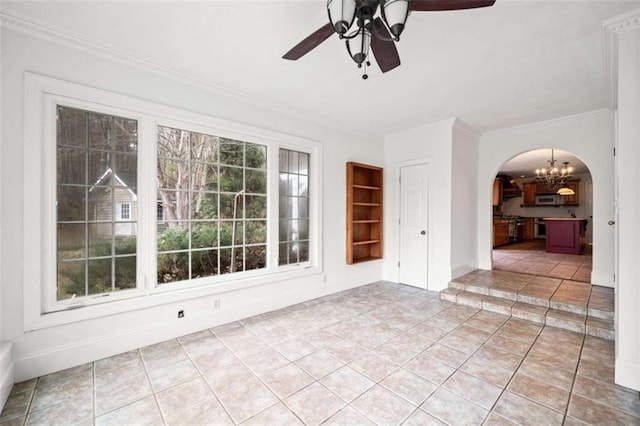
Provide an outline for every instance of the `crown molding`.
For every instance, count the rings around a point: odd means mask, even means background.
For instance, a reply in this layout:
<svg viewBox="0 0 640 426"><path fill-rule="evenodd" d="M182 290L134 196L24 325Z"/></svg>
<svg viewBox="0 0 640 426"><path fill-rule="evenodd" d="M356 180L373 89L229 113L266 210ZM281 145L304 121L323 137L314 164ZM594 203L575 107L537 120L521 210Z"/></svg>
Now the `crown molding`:
<svg viewBox="0 0 640 426"><path fill-rule="evenodd" d="M603 21L602 24L607 31L612 32L616 34L620 34L634 29L640 27L640 9L636 9L625 13Z"/></svg>
<svg viewBox="0 0 640 426"><path fill-rule="evenodd" d="M465 122L458 117L455 117L453 124L453 127L472 137L479 140L480 134L476 129Z"/></svg>
<svg viewBox="0 0 640 426"><path fill-rule="evenodd" d="M613 110L617 109L618 59L618 39L619 35L640 27L640 9L636 9L609 19L602 22L603 30L603 64L608 84L608 98L609 108Z"/></svg>
<svg viewBox="0 0 640 426"><path fill-rule="evenodd" d="M67 30L21 14L0 7L0 26L23 33L31 35L53 42L133 66L137 68L194 86L253 105L307 121L322 127L327 128L374 143L381 143L381 140L373 135L349 129L338 124L328 124L331 120L316 111L302 110L291 105L269 102L259 98L217 82L200 78L159 64L150 59L134 55Z"/></svg>
<svg viewBox="0 0 640 426"><path fill-rule="evenodd" d="M613 113L608 107L587 112L566 116L565 116L543 121L531 123L513 127L485 132L480 135L482 138L500 135L514 134L555 127L574 123L578 123L598 119L604 117L612 117Z"/></svg>

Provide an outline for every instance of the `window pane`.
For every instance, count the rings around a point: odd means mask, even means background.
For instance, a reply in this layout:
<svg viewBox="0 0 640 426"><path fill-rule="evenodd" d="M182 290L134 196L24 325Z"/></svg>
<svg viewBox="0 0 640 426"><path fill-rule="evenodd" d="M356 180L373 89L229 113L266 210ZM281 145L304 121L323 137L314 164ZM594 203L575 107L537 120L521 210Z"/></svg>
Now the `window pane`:
<svg viewBox="0 0 640 426"><path fill-rule="evenodd" d="M120 238L116 239L115 246L115 252L117 255L128 254L135 254L136 252L137 241L136 236L129 236L131 237Z"/></svg>
<svg viewBox="0 0 640 426"><path fill-rule="evenodd" d="M261 245L259 246L254 246L246 247L245 252L245 270L250 270L261 269L266 267L266 245Z"/></svg>
<svg viewBox="0 0 640 426"><path fill-rule="evenodd" d="M191 193L191 204L193 208L191 219L201 220L204 219L218 219L218 193L212 193L198 192L196 193Z"/></svg>
<svg viewBox="0 0 640 426"><path fill-rule="evenodd" d="M88 237L89 245L89 252L88 257L103 257L112 255L113 235L113 224L110 222L108 223L88 224L89 235Z"/></svg>
<svg viewBox="0 0 640 426"><path fill-rule="evenodd" d="M288 164L288 150L280 149L279 152L279 171L287 173L289 169Z"/></svg>
<svg viewBox="0 0 640 426"><path fill-rule="evenodd" d="M113 221L113 194L111 187L90 187L88 193L88 221Z"/></svg>
<svg viewBox="0 0 640 426"><path fill-rule="evenodd" d="M137 121L120 117L115 117L113 118L115 130L116 145L115 150L122 152L129 152L133 153L137 152Z"/></svg>
<svg viewBox="0 0 640 426"><path fill-rule="evenodd" d="M309 199L307 198L299 198L299 217L302 218L308 218L309 216Z"/></svg>
<svg viewBox="0 0 640 426"><path fill-rule="evenodd" d="M191 133L191 160L204 163L218 163L218 137L197 133Z"/></svg>
<svg viewBox="0 0 640 426"><path fill-rule="evenodd" d="M58 224L57 229L57 251L59 260L85 258L86 256L86 236L85 232L86 228L86 224Z"/></svg>
<svg viewBox="0 0 640 426"><path fill-rule="evenodd" d="M85 285L85 275L86 261L77 261L75 262L59 262L57 265L57 300L62 300L71 298L74 294L77 296L83 296L86 294Z"/></svg>
<svg viewBox="0 0 640 426"><path fill-rule="evenodd" d="M113 154L107 151L88 151L88 184L92 186L100 186L111 185L113 176L111 172L112 170L112 164Z"/></svg>
<svg viewBox="0 0 640 426"><path fill-rule="evenodd" d="M221 164L242 166L244 163L244 143L227 139L221 138L220 147L220 162Z"/></svg>
<svg viewBox="0 0 640 426"><path fill-rule="evenodd" d="M188 161L190 156L190 149L189 132L179 130L167 127L160 126L158 129L158 135L157 152L158 158L169 158L179 160Z"/></svg>
<svg viewBox="0 0 640 426"><path fill-rule="evenodd" d="M302 240L308 240L309 238L309 221L307 220L300 220L298 221L299 233L299 239Z"/></svg>
<svg viewBox="0 0 640 426"><path fill-rule="evenodd" d="M233 227L233 221L222 221L219 223L220 229L220 246L227 247L232 245L234 228Z"/></svg>
<svg viewBox="0 0 640 426"><path fill-rule="evenodd" d="M213 191L217 192L219 190L218 185L218 179L219 173L217 165L201 163L192 163L191 168L191 172L193 176L192 181L192 187L194 190Z"/></svg>
<svg viewBox="0 0 640 426"><path fill-rule="evenodd" d="M266 243L266 232L267 226L266 221L245 221L245 231L246 243L249 244Z"/></svg>
<svg viewBox="0 0 640 426"><path fill-rule="evenodd" d="M236 193L242 191L244 187L243 178L244 180L243 170L242 168L234 167L226 167L222 166L220 169L220 190L227 192L232 192Z"/></svg>
<svg viewBox="0 0 640 426"><path fill-rule="evenodd" d="M193 251L192 254L191 266L192 270L192 278L197 278L201 277L214 276L218 274L218 250L201 250L199 251Z"/></svg>
<svg viewBox="0 0 640 426"><path fill-rule="evenodd" d="M136 288L136 256L127 256L125 257L120 257L115 259L115 286L118 290Z"/></svg>
<svg viewBox="0 0 640 426"><path fill-rule="evenodd" d="M189 277L189 257L188 253L182 252L177 253L159 254L157 257L157 281L159 284L187 280Z"/></svg>
<svg viewBox="0 0 640 426"><path fill-rule="evenodd" d="M244 198L242 195L228 194L220 194L220 217L223 219L227 219L242 218L244 213Z"/></svg>
<svg viewBox="0 0 640 426"><path fill-rule="evenodd" d="M158 179L158 187L168 189L188 189L189 163L184 161L180 161L164 159L158 159L157 175Z"/></svg>
<svg viewBox="0 0 640 426"><path fill-rule="evenodd" d="M289 195L297 196L298 194L298 175L289 174L288 178L289 182L289 185L287 193Z"/></svg>
<svg viewBox="0 0 640 426"><path fill-rule="evenodd" d="M305 241L306 242L300 242L299 245L299 260L300 262L304 262L309 260L309 243Z"/></svg>
<svg viewBox="0 0 640 426"><path fill-rule="evenodd" d="M169 228L166 224L158 225L157 230L158 234L157 245L158 252L181 250L185 250L189 248L189 231L188 222L171 222L171 226Z"/></svg>
<svg viewBox="0 0 640 426"><path fill-rule="evenodd" d="M57 110L58 117L57 126L57 139L59 145L83 147L83 149L86 145L87 132L86 111L63 107L58 107Z"/></svg>
<svg viewBox="0 0 640 426"><path fill-rule="evenodd" d="M109 258L110 259L105 259L89 260L88 263L88 294L95 294L111 292L112 290L112 269L113 259Z"/></svg>
<svg viewBox="0 0 640 426"><path fill-rule="evenodd" d="M278 256L279 261L279 265L289 264L288 257L288 247L287 243L280 243L279 246L279 258Z"/></svg>
<svg viewBox="0 0 640 426"><path fill-rule="evenodd" d="M266 146L248 143L246 145L246 167L262 169L266 169L267 151Z"/></svg>
<svg viewBox="0 0 640 426"><path fill-rule="evenodd" d="M86 217L85 214L86 207L85 203L86 199L86 186L73 186L59 185L57 195L57 213L58 221L84 221Z"/></svg>
<svg viewBox="0 0 640 426"><path fill-rule="evenodd" d="M57 184L77 184L86 185L86 166L85 162L86 154L86 150L63 147L58 147L57 152Z"/></svg>
<svg viewBox="0 0 640 426"><path fill-rule="evenodd" d="M305 153L299 153L299 174L302 175L308 175L309 173L309 154Z"/></svg>
<svg viewBox="0 0 640 426"><path fill-rule="evenodd" d="M265 196L253 195L248 195L245 197L246 205L246 211L245 218L266 218L266 209L267 199Z"/></svg>
<svg viewBox="0 0 640 426"><path fill-rule="evenodd" d="M289 167L288 169L289 173L298 173L298 152L294 151L289 151Z"/></svg>
<svg viewBox="0 0 640 426"><path fill-rule="evenodd" d="M191 235L191 248L201 248L218 247L218 222L201 222L192 226Z"/></svg>
<svg viewBox="0 0 640 426"><path fill-rule="evenodd" d="M267 190L267 176L266 171L258 170L246 170L246 193L262 194L266 194Z"/></svg>
<svg viewBox="0 0 640 426"><path fill-rule="evenodd" d="M308 196L308 177L306 176L299 176L298 195L303 196Z"/></svg>

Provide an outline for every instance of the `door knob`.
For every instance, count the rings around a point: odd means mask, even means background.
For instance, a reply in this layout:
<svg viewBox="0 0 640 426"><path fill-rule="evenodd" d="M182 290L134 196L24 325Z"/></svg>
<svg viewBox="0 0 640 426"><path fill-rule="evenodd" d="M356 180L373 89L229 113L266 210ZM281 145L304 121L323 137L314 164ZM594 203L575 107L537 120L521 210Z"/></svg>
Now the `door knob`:
<svg viewBox="0 0 640 426"><path fill-rule="evenodd" d="M608 223L608 225L614 225L615 223L615 221L611 220L609 220Z"/></svg>
<svg viewBox="0 0 640 426"><path fill-rule="evenodd" d="M426 235L426 231L424 230L422 230L420 234L422 235Z"/></svg>

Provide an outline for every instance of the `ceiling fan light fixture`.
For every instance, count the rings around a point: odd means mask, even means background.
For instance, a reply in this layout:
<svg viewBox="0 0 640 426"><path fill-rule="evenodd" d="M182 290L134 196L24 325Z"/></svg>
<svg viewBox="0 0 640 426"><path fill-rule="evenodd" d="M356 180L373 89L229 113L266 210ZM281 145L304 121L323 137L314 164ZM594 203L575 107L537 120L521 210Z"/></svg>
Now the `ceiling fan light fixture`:
<svg viewBox="0 0 640 426"><path fill-rule="evenodd" d="M352 59L359 65L363 64L366 60L368 56L371 39L371 35L370 31L365 28L361 28L354 37L346 41L347 50Z"/></svg>
<svg viewBox="0 0 640 426"><path fill-rule="evenodd" d="M356 10L356 0L327 0L327 7L329 18L335 32L341 36L345 34L352 25L355 18Z"/></svg>
<svg viewBox="0 0 640 426"><path fill-rule="evenodd" d="M409 12L409 4L408 0L385 0L381 8L381 12L383 20L396 40L399 40L400 35L404 29Z"/></svg>

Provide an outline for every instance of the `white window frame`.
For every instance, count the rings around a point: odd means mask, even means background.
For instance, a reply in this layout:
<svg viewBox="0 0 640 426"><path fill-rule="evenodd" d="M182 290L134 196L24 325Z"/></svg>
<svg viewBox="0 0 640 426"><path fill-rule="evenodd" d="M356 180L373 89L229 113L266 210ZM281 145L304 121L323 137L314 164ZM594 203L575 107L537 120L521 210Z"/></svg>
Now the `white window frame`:
<svg viewBox="0 0 640 426"><path fill-rule="evenodd" d="M24 182L25 194L24 219L24 331L48 327L200 297L322 273L322 144L315 141L175 108L31 73L25 73L25 107ZM157 125L169 126L249 142L267 145L267 268L161 285L156 284L156 233L157 211L156 162ZM71 301L55 302L56 276L56 136L56 105L61 105L134 119L138 120L138 164L137 219L138 223L137 258L137 288L112 293L98 301L88 296ZM278 148L299 150L310 154L310 229L309 261L299 264L278 266L278 199Z"/></svg>

